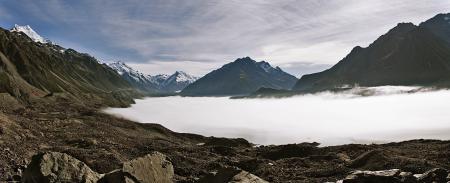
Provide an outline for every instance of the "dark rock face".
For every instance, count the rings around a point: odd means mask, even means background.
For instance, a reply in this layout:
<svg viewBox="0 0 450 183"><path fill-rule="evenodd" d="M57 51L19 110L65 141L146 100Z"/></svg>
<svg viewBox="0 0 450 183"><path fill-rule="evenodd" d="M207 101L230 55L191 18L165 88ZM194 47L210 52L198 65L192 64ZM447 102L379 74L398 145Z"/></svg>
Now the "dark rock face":
<svg viewBox="0 0 450 183"><path fill-rule="evenodd" d="M195 82L187 86L181 93L182 95L191 96L207 96L240 95L249 94L256 91L261 87L277 89L289 89L294 85L297 80L295 77L283 71L278 67L274 68L266 62L257 62L248 57L237 59L237 60L209 73Z"/></svg>
<svg viewBox="0 0 450 183"><path fill-rule="evenodd" d="M448 14L439 14L432 18L420 24L420 26L426 27L429 30L435 34L435 35L444 40L448 43L450 44L450 13L446 13Z"/></svg>
<svg viewBox="0 0 450 183"><path fill-rule="evenodd" d="M63 182L86 183L95 183L100 177L100 175L92 170L84 163L64 153L52 152L40 154L34 156L31 162L23 174L22 182L27 183L54 183Z"/></svg>
<svg viewBox="0 0 450 183"><path fill-rule="evenodd" d="M449 85L450 79L450 45L440 36L435 35L432 30L428 29L429 26L416 26L411 23L400 23L384 35L380 37L374 42L366 48L356 47L344 58L331 68L322 72L302 76L293 88L293 90L304 92L312 92L326 90L334 90L349 86L357 85L362 86L399 85L413 85L434 86ZM450 26L445 27L450 31Z"/></svg>

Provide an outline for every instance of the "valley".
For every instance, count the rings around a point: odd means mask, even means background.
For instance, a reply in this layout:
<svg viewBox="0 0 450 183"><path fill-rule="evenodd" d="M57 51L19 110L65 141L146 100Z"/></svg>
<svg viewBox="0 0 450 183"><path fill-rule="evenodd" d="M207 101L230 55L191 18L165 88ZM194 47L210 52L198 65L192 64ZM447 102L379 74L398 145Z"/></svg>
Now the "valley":
<svg viewBox="0 0 450 183"><path fill-rule="evenodd" d="M202 48L202 54L183 56L164 53L168 50L183 52L187 48L169 49L162 42L167 41L184 46L184 41L195 38L181 39L184 29L200 31L202 27L189 26L166 32L169 27L154 23L139 27L162 27L164 33L152 41L138 41L140 48L130 52L141 54L136 57L136 65L146 61L161 69L156 72L140 71L147 68L134 68L118 57L107 61L59 44L38 34L31 26L14 25L11 29L0 28L0 182L48 183L52 182L81 182L85 183L126 182L138 183L157 182L201 183L206 182L224 183L309 182L450 182L450 138L449 132L450 68L450 14L439 14L418 24L400 22L366 47L356 46L343 58L327 70L296 77L275 64L290 65L273 59L268 61L243 55L236 57L219 42ZM214 62L215 68L208 67L203 76L199 77L187 73L179 66L169 72L161 72L176 57L179 64L198 72L188 64ZM217 43L225 59L218 61L212 58L205 58ZM260 51L268 54L284 47L275 45ZM133 35L125 33L116 37L124 42ZM159 45L161 49L141 49L147 45ZM96 32L117 32L111 29ZM163 35L174 37L159 39ZM195 62L189 59L202 57ZM97 45L85 39L88 44Z"/></svg>

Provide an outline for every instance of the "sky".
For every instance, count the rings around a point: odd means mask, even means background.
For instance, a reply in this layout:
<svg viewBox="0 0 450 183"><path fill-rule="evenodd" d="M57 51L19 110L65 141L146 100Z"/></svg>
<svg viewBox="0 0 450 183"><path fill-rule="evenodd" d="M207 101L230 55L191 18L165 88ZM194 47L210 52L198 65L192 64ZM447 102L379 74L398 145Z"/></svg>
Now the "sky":
<svg viewBox="0 0 450 183"><path fill-rule="evenodd" d="M123 61L142 72L153 75L161 73L170 74L178 69L194 75L200 76L238 58L249 56L257 61L264 60L298 77L304 74L316 72L328 68L343 58L355 46L365 47L400 22L411 22L417 24L430 18L437 14L450 12L450 0L317 0L144 0L41 0L0 0L0 26L7 29L11 28L14 24L29 25L41 35L66 48L73 48L81 52L89 53L103 62Z"/></svg>

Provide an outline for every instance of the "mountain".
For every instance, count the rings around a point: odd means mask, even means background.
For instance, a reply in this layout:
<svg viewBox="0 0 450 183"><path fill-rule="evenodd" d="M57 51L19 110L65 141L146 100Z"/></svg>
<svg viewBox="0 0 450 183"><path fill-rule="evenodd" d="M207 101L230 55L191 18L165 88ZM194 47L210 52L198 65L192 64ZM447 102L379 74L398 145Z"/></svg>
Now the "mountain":
<svg viewBox="0 0 450 183"><path fill-rule="evenodd" d="M114 70L134 87L141 90L141 91L150 92L154 92L152 93L158 92L160 88L159 84L156 80L156 78L154 78L148 75L144 75L144 74L140 72L135 70L123 62L119 61L107 64L107 66L108 66Z"/></svg>
<svg viewBox="0 0 450 183"><path fill-rule="evenodd" d="M411 23L401 23L380 37L366 48L356 47L344 58L331 68L322 72L302 76L293 88L293 90L300 91L317 91L334 89L342 87L357 85L364 86L397 85L418 85L433 86L446 85L450 80L450 48L446 41L440 36L435 34L436 30L430 30L429 26L417 26ZM437 32L442 32L449 31L442 29ZM448 24L448 21L441 23ZM447 26L438 26L441 28Z"/></svg>
<svg viewBox="0 0 450 183"><path fill-rule="evenodd" d="M9 31L14 32L20 32L25 34L26 35L35 42L43 43L47 43L47 41L33 30L29 25L21 26L15 24L13 28Z"/></svg>
<svg viewBox="0 0 450 183"><path fill-rule="evenodd" d="M424 27L431 31L434 34L443 40L450 44L450 13L446 14L439 14L432 18L420 24L421 27Z"/></svg>
<svg viewBox="0 0 450 183"><path fill-rule="evenodd" d="M18 30L28 31L27 34L32 30L29 26L23 27L16 26L10 31L0 28L0 92L6 92L20 100L28 102L32 99L38 99L50 94L63 93L83 102L97 102L103 105L126 105L132 102L133 89L128 82L121 78L118 74L108 67L99 63L95 58L87 54L78 52L72 49L66 49L54 44L38 44L29 41L31 37ZM29 35L40 42L42 40L32 34Z"/></svg>
<svg viewBox="0 0 450 183"><path fill-rule="evenodd" d="M297 80L297 78L283 71L278 67L274 68L268 63L264 61L257 62L248 57L244 57L236 60L223 66L219 69L213 71L198 80L185 88L181 93L182 95L191 96L210 96L233 95L240 95L252 93L262 87L277 89L289 89L294 85Z"/></svg>
<svg viewBox="0 0 450 183"><path fill-rule="evenodd" d="M184 88L192 83L194 83L198 78L194 76L192 76L182 71L176 71L175 73L167 77L161 84L163 90L166 91L172 91L177 92L183 90Z"/></svg>
<svg viewBox="0 0 450 183"><path fill-rule="evenodd" d="M140 89L142 91L152 93L172 93L180 91L190 84L194 82L197 78L186 73L182 71L177 71L171 75L161 74L153 76L144 74L132 68L123 62L120 61L106 64L114 70L132 85L136 88Z"/></svg>

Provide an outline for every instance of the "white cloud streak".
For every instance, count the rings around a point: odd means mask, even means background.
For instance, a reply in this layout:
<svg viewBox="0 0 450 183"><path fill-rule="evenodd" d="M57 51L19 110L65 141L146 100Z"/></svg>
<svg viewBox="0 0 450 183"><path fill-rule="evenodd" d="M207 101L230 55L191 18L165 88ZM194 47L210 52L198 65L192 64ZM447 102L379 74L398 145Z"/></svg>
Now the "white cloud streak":
<svg viewBox="0 0 450 183"><path fill-rule="evenodd" d="M324 64L329 65L336 63L342 58L356 45L366 46L400 22L412 22L417 24L439 13L450 12L450 1L442 0L417 1L403 0L335 0L331 1L313 0L300 1L290 0L273 1L269 0L224 0L210 1L206 0L190 1L167 0L163 1L155 0L142 1L136 0L117 1L103 0L94 1L86 0L71 4L66 1L51 0L45 3L37 2L28 3L25 8L29 8L32 15L51 22L62 23L70 28L74 25L90 38L96 38L108 48L90 48L95 51L102 50L103 55L113 55L107 59L115 58L130 62L138 62L146 71L156 73L169 67L164 62L186 66L183 70L200 74L200 70L207 71L206 67L220 65L242 56L250 56L260 60L266 60L276 65ZM301 67L283 69L290 70L295 75L303 72ZM190 65L186 61L198 63Z"/></svg>

